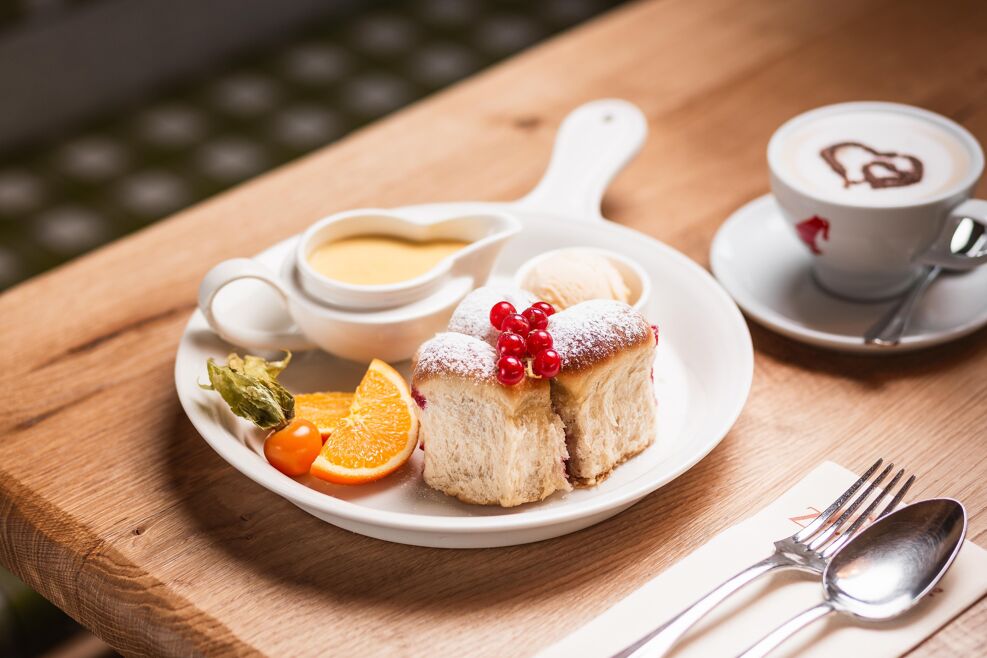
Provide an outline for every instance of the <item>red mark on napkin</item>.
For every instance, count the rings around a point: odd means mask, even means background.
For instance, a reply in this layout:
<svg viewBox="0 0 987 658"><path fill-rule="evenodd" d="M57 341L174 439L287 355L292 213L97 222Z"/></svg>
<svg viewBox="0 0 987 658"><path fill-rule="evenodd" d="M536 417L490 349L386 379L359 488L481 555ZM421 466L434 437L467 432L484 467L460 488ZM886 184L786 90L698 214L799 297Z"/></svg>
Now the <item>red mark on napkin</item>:
<svg viewBox="0 0 987 658"><path fill-rule="evenodd" d="M810 513L804 515L789 517L790 520L801 528L804 528L817 518L820 515L821 511L813 507L809 507Z"/></svg>

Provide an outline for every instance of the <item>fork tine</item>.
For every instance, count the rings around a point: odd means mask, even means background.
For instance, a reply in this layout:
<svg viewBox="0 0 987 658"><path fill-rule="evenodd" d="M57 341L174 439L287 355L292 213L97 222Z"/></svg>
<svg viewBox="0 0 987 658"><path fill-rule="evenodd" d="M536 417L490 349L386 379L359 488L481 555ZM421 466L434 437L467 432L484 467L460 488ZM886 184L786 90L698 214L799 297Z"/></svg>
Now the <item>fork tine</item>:
<svg viewBox="0 0 987 658"><path fill-rule="evenodd" d="M810 524L792 536L792 540L797 542L802 543L816 534L846 503L863 484L868 481L871 476L883 463L883 459L879 458L859 479L844 492Z"/></svg>
<svg viewBox="0 0 987 658"><path fill-rule="evenodd" d="M856 497L836 521L828 527L811 541L809 545L810 550L817 551L829 541L852 516L856 511L877 488L889 474L893 468L893 463L889 463L879 475L871 483L863 492Z"/></svg>
<svg viewBox="0 0 987 658"><path fill-rule="evenodd" d="M825 558L832 556L847 542L851 539L866 521L881 502L895 487L904 474L905 470L901 468L891 481L868 506L856 519L846 531L823 550L821 554ZM904 484L903 489L907 488L911 482ZM913 475L911 479L915 479Z"/></svg>
<svg viewBox="0 0 987 658"><path fill-rule="evenodd" d="M905 483L894 497L879 515L878 518L880 518L895 510L900 503L915 480L915 475L911 475Z"/></svg>

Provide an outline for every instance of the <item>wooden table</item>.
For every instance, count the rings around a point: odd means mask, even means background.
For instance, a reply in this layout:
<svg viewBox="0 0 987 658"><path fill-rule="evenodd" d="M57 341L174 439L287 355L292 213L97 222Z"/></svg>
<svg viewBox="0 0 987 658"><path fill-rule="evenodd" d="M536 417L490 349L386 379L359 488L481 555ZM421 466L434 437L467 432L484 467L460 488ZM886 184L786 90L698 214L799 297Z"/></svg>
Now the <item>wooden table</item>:
<svg viewBox="0 0 987 658"><path fill-rule="evenodd" d="M567 537L528 546L476 551L444 551L389 544L336 530L235 473L201 440L180 409L171 380L175 348L203 273L221 258L252 254L328 213L351 207L479 198L512 199L531 187L545 166L557 123L571 108L593 97L626 97L647 112L651 131L647 147L610 189L605 206L608 217L659 238L704 264L714 230L735 207L767 191L764 144L782 120L814 106L851 99L888 99L921 105L955 118L987 143L987 3L970 1L876 0L808 1L658 0L626 6L318 152L0 296L0 388L5 408L0 473L0 561L124 654L265 654L519 655L546 645L606 609L654 575L768 501L824 458L860 470L881 454L919 472L913 496L953 495L968 505L971 539L987 544L984 402L987 397L987 332L916 355L870 359L824 353L752 327L757 353L753 392L741 419L719 447L691 471L610 521ZM981 601L915 651L920 655L966 655L987 650L987 601Z"/></svg>

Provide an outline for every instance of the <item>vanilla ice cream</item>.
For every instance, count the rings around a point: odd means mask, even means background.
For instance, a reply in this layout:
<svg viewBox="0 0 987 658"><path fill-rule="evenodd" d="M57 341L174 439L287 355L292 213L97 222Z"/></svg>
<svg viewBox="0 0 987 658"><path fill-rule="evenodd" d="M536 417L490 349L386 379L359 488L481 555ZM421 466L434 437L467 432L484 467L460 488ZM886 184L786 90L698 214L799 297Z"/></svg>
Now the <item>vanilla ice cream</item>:
<svg viewBox="0 0 987 658"><path fill-rule="evenodd" d="M596 299L618 300L625 303L629 302L630 292L620 272L607 258L590 249L571 248L559 250L540 260L525 274L520 286L530 291L539 299L550 303L559 311L581 302Z"/></svg>

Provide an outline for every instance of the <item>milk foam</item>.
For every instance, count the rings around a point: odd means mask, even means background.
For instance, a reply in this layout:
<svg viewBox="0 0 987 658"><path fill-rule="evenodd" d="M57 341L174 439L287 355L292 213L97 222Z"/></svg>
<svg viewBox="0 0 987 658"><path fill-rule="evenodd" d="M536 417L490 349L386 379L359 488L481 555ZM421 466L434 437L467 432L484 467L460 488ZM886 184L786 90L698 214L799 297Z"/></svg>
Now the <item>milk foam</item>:
<svg viewBox="0 0 987 658"><path fill-rule="evenodd" d="M947 128L922 117L884 109L857 109L818 116L792 128L776 150L774 164L793 185L814 196L840 203L871 206L887 206L918 202L952 191L964 180L973 165L973 157L969 148L959 136ZM901 155L894 158L879 158L857 146L842 147L837 153L840 164L846 169L846 177L852 181L863 181L863 168L867 163L879 160L887 161L903 171L913 166L907 155L921 160L921 180L904 186L874 187L866 181L847 186L843 176L822 157L821 152L828 147L842 143L859 143L881 153L893 152ZM877 167L870 170L881 176L891 173L888 169Z"/></svg>

